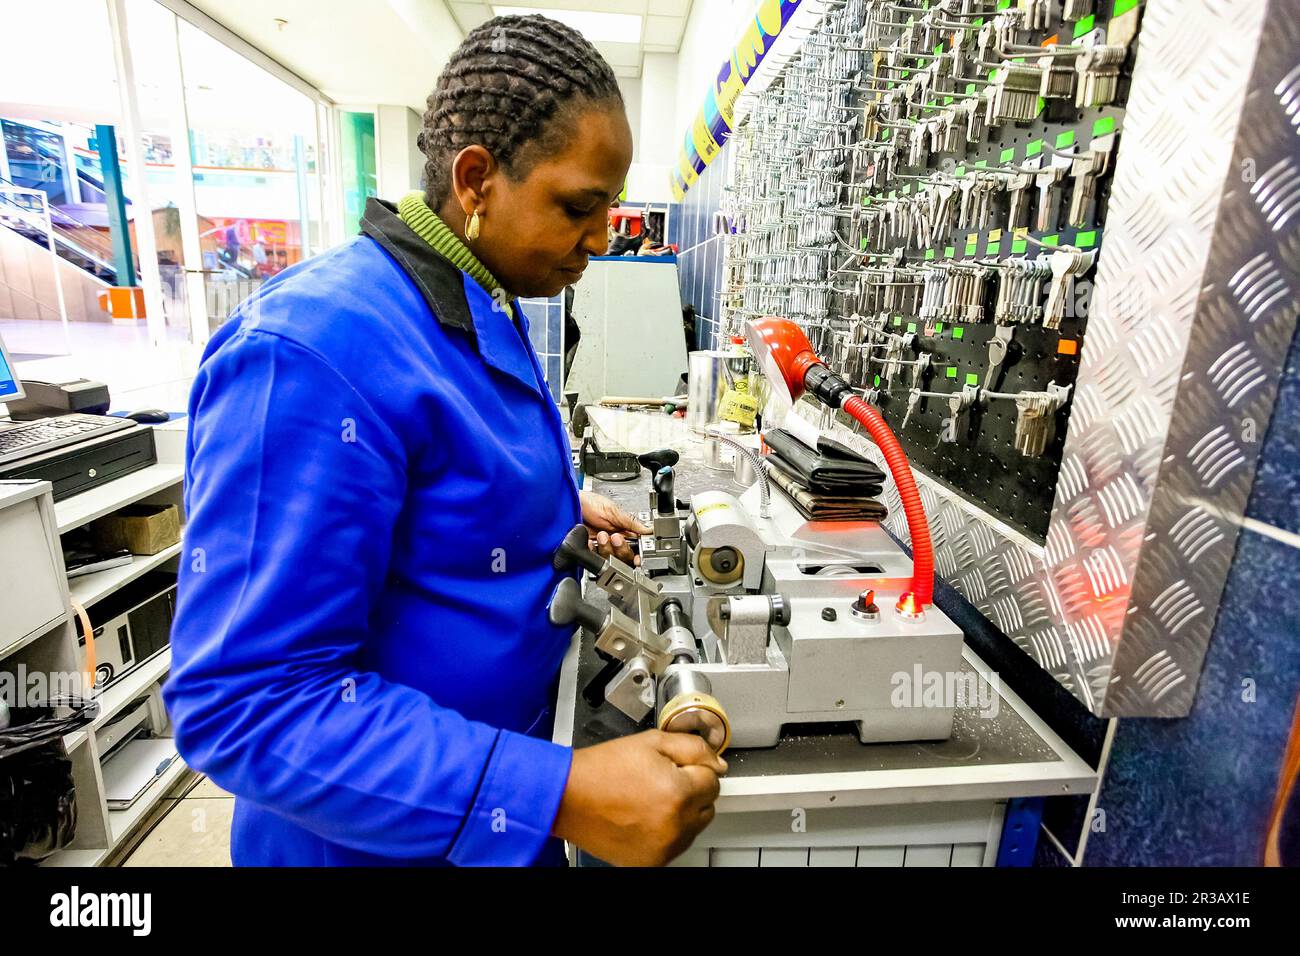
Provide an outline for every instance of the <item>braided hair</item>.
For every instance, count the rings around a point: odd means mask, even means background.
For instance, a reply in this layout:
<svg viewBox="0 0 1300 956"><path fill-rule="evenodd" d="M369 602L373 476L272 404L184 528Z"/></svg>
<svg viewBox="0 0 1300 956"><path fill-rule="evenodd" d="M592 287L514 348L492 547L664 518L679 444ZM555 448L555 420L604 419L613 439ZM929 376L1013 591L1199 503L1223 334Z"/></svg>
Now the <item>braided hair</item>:
<svg viewBox="0 0 1300 956"><path fill-rule="evenodd" d="M444 69L429 99L417 145L427 157L424 171L427 203L438 211L451 193L451 164L460 150L471 145L483 145L512 176L526 175L533 156L561 143L566 127L551 120L580 106L596 103L624 104L612 68L589 42L572 28L540 15L495 17L469 32Z"/></svg>

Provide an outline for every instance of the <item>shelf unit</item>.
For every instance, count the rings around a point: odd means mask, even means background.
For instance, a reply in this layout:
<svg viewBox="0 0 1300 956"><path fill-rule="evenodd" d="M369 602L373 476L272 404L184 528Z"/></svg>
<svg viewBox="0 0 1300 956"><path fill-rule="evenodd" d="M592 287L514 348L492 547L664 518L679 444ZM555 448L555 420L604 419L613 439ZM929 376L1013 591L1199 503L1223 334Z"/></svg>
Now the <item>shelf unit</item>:
<svg viewBox="0 0 1300 956"><path fill-rule="evenodd" d="M188 769L182 759L176 758L165 771L151 783L147 792L130 807L124 810L109 810L110 826L114 848L130 835L135 827L156 804L172 787Z"/></svg>
<svg viewBox="0 0 1300 956"><path fill-rule="evenodd" d="M169 647L155 657L145 662L129 673L103 690L99 695L100 711L91 726L94 730L109 723L124 707L144 694L152 684L160 683L169 671L171 660L171 652Z"/></svg>
<svg viewBox="0 0 1300 956"><path fill-rule="evenodd" d="M132 503L143 500L180 484L183 478L183 467L178 464L158 463L55 504L59 535L63 534Z"/></svg>
<svg viewBox="0 0 1300 956"><path fill-rule="evenodd" d="M142 575L161 566L180 553L182 546L178 543L154 555L145 556L135 555L129 564L68 579L71 599L87 609L91 606Z"/></svg>
<svg viewBox="0 0 1300 956"><path fill-rule="evenodd" d="M92 614L94 605L152 570L176 568L183 548L179 543L152 556L134 556L130 564L70 579L66 577L59 537L132 503L175 504L185 520L182 494L185 421L155 426L158 463L55 504L48 482L0 482L0 531L12 505L29 507L34 501L46 531L43 542L28 534L20 567L33 569L36 592L42 587L60 596L56 613L34 631L13 634L0 620L0 671L78 673L84 666L84 650L79 644L75 617L68 610L74 601ZM78 804L77 834L71 845L42 862L42 866L99 866L109 860L133 838L135 830L188 770L182 760L175 760L129 809L109 811L105 798L98 732L133 702L145 697L149 707L149 724L155 736L168 738L173 734L161 700L161 686L171 666L170 647L141 664L96 695L101 708L92 725L65 736L64 744L72 764ZM44 610L33 618L41 621Z"/></svg>

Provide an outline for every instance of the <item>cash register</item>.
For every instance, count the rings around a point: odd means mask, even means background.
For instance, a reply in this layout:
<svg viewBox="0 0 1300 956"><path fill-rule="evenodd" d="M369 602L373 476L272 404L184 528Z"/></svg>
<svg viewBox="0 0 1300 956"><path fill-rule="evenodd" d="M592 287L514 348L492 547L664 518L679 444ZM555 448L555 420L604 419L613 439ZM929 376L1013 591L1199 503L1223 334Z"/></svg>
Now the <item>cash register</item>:
<svg viewBox="0 0 1300 956"><path fill-rule="evenodd" d="M53 483L53 498L58 501L146 467L157 460L152 430L128 419L100 414L71 413L49 415L26 421L14 421L7 413L0 416L0 480L43 479ZM0 407L22 402L28 395L0 336Z"/></svg>

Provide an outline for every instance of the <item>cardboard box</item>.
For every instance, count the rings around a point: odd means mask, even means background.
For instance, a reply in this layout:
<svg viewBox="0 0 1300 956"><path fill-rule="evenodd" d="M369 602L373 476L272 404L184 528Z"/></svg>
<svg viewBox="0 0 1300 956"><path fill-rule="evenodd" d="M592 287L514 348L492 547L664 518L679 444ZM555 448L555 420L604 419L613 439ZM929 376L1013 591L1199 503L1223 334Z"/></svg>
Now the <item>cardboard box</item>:
<svg viewBox="0 0 1300 956"><path fill-rule="evenodd" d="M179 542L180 538L179 509L174 505L132 504L92 523L92 537L96 546L105 550L126 549L137 555L154 555Z"/></svg>

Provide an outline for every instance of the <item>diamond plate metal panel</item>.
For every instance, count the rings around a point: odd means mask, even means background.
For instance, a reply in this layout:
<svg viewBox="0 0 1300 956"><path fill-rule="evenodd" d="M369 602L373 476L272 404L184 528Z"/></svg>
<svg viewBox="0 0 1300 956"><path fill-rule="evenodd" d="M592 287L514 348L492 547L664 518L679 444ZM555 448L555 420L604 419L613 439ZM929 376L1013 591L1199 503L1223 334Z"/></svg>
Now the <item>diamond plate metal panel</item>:
<svg viewBox="0 0 1300 956"><path fill-rule="evenodd" d="M1136 65L1118 156L1094 299L1046 543L1039 547L921 473L917 475L935 541L937 572L1095 713L1102 716L1184 716L1190 710L1287 350L1300 308L1300 166L1295 149L1300 126L1300 11L1292 0L1226 2L1151 0L1144 8ZM889 531L908 540L901 502L892 484L885 490ZM840 438L879 459L873 445L840 423ZM797 413L816 420L817 410L801 404Z"/></svg>

